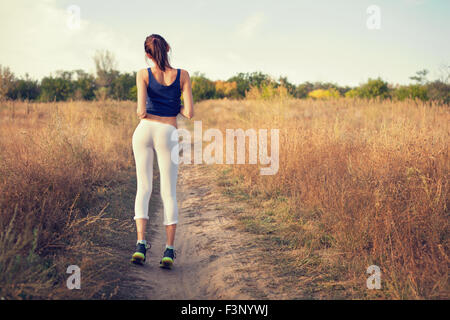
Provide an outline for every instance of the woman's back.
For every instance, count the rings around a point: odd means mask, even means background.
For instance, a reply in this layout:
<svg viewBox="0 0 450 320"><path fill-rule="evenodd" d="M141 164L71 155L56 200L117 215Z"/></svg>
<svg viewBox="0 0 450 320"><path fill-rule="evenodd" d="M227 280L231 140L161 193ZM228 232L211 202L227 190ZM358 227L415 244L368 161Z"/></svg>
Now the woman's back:
<svg viewBox="0 0 450 320"><path fill-rule="evenodd" d="M166 86L170 86L175 80L178 75L178 70L182 71L180 70L182 69L177 69L173 68L169 69L164 72L159 69L155 67L152 68L148 68L152 70L151 71L153 78L160 84ZM181 76L181 71L180 74Z"/></svg>
<svg viewBox="0 0 450 320"><path fill-rule="evenodd" d="M181 107L181 87L180 78L181 69L170 69L163 73L155 68L155 75L149 66L148 71L148 78L146 108L147 113L159 116L172 117L176 116L179 112ZM169 83L163 83L170 77L171 78ZM175 79L172 78L175 72ZM161 80L159 82L157 78Z"/></svg>
<svg viewBox="0 0 450 320"><path fill-rule="evenodd" d="M177 127L176 117L178 113L189 119L193 118L193 102L191 81L189 74L186 70L173 68L169 63L168 54L170 47L168 43L159 35L152 35L147 37L144 43L144 48L146 53L146 57L151 59L155 63L153 67L139 70L136 77L137 95L137 113L139 118L149 120L167 123ZM183 98L183 104L181 104L181 95Z"/></svg>

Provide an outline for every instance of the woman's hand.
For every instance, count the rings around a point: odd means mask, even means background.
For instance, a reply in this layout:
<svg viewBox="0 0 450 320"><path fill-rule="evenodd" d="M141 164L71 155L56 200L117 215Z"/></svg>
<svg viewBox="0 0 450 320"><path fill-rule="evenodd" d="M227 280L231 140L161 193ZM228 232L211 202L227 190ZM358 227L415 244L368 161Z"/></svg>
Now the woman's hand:
<svg viewBox="0 0 450 320"><path fill-rule="evenodd" d="M147 117L147 113L145 111L143 112L139 112L138 110L137 115L139 119L143 119Z"/></svg>
<svg viewBox="0 0 450 320"><path fill-rule="evenodd" d="M186 118L191 119L192 117L192 115L189 115L186 111L184 104L180 109L180 112L179 113Z"/></svg>

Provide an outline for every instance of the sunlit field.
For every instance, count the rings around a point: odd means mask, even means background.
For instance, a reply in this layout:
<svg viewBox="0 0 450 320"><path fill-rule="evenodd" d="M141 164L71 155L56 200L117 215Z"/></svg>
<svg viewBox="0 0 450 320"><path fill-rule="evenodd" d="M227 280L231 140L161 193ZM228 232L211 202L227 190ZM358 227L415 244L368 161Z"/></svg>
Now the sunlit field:
<svg viewBox="0 0 450 320"><path fill-rule="evenodd" d="M279 256L290 256L287 269L297 276L291 278L302 288L325 292L323 297L341 297L405 299L448 297L448 257L449 159L448 155L450 112L448 106L424 104L416 101L402 102L382 102L344 99L332 100L308 100L289 99L268 101L255 100L239 101L214 100L200 103L196 109L196 119L204 120L203 127L230 128L280 128L280 165L277 175L262 176L257 165L232 165L231 177L223 183L231 196L252 201L256 210L243 219L246 228L260 234L268 240L268 245L283 243ZM382 290L366 290L365 283L369 276L366 272L369 265L377 265L381 268Z"/></svg>
<svg viewBox="0 0 450 320"><path fill-rule="evenodd" d="M119 182L120 174L133 163L131 147L131 135L137 122L132 103L91 103L87 102L34 104L6 102L1 104L0 119L0 212L0 297L17 299L24 298L88 298L97 294L108 284L102 271L107 268L110 248L101 244L97 238L105 239L104 235L113 235L120 228L115 220L105 214L110 208L98 207L97 199L106 189ZM82 268L83 290L68 290L65 282L68 277L66 267L72 263Z"/></svg>
<svg viewBox="0 0 450 320"><path fill-rule="evenodd" d="M410 101L399 102L354 100L341 98L336 100L288 99L207 100L196 104L194 120L203 120L203 128L251 128L280 129L280 158L278 174L265 176L259 174L259 165L214 165L224 178L219 181L227 194L239 201L250 203L255 209L240 215L245 230L261 234L267 245L280 246L280 253L286 257L286 269L304 290L323 292L319 297L403 299L426 299L449 298L448 276L449 138L450 109L446 106ZM98 234L112 234L120 229L121 220L110 218L96 200L104 189L120 182L125 171L134 167L131 145L132 134L138 122L134 102L80 102L49 103L2 102L0 113L0 298L36 298L95 297L108 282L99 277L99 268L108 268L108 250L115 250L97 239ZM72 293L65 286L67 266L80 261L75 257L82 257L83 289ZM381 268L382 289L366 290L367 268L372 264Z"/></svg>

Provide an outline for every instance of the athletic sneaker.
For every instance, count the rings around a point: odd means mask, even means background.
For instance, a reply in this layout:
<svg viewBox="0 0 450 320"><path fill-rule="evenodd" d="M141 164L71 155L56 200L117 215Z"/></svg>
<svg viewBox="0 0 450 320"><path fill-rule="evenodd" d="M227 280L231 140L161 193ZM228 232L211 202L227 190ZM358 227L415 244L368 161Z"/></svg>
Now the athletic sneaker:
<svg viewBox="0 0 450 320"><path fill-rule="evenodd" d="M146 259L146 251L152 246L148 243L146 244L138 243L136 246L136 252L132 255L131 262L137 264L143 265Z"/></svg>
<svg viewBox="0 0 450 320"><path fill-rule="evenodd" d="M166 248L164 252L162 260L160 262L160 267L162 268L171 269L173 265L173 260L174 260L176 256L174 250L169 248Z"/></svg>

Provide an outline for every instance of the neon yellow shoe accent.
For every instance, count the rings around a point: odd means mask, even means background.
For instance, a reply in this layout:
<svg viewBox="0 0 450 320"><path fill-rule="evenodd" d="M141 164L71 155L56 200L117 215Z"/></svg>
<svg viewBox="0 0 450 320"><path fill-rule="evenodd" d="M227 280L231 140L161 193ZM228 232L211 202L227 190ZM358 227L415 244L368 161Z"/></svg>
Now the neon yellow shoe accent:
<svg viewBox="0 0 450 320"><path fill-rule="evenodd" d="M145 256L144 254L139 252L135 252L132 256L131 262L136 263L143 264L145 260Z"/></svg>
<svg viewBox="0 0 450 320"><path fill-rule="evenodd" d="M139 258L144 259L145 257L145 255L144 254L139 252L136 252L133 254L133 258Z"/></svg>
<svg viewBox="0 0 450 320"><path fill-rule="evenodd" d="M165 257L161 259L160 267L167 268L172 268L173 263L173 259L169 257Z"/></svg>

